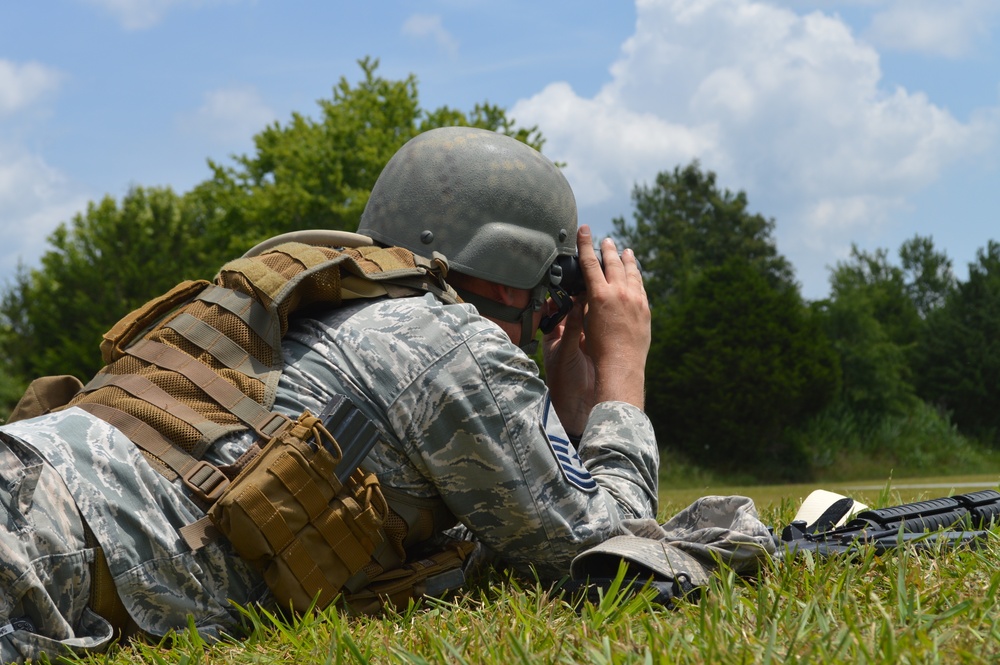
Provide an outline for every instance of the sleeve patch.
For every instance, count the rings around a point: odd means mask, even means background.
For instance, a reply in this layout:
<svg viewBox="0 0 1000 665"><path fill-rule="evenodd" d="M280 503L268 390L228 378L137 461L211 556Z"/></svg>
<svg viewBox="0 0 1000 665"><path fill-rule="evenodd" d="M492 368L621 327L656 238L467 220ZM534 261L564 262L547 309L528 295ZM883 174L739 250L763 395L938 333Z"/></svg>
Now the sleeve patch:
<svg viewBox="0 0 1000 665"><path fill-rule="evenodd" d="M592 492L597 490L597 483L583 464L577 452L570 442L549 434L548 440L565 478L573 485L584 491Z"/></svg>
<svg viewBox="0 0 1000 665"><path fill-rule="evenodd" d="M547 396L544 407L543 426L550 446L565 479L572 485L585 492L595 492L598 488L597 483L584 465L575 448L569 440L561 424L552 411L551 402Z"/></svg>

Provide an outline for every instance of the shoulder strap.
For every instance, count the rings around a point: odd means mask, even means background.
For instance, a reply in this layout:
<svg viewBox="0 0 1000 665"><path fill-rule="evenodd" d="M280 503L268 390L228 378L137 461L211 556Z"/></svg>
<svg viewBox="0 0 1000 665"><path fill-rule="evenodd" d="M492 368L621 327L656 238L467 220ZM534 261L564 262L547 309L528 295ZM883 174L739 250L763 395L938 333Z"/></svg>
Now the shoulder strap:
<svg viewBox="0 0 1000 665"><path fill-rule="evenodd" d="M122 319L104 335L101 345L102 357L105 363L110 363L123 355L126 346L158 320L209 286L209 282L204 280L192 281L188 280L179 284L165 294L148 302Z"/></svg>

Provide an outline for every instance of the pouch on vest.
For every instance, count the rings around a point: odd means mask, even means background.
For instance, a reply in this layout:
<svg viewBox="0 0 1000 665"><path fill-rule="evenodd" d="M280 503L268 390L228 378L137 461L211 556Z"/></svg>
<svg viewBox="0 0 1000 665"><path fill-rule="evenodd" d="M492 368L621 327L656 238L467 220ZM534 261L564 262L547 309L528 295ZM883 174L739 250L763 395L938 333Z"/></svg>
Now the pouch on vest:
<svg viewBox="0 0 1000 665"><path fill-rule="evenodd" d="M437 597L461 587L465 584L464 562L477 546L471 541L454 541L440 551L395 569L389 570L374 578L369 585L355 593L345 593L344 602L350 612L357 614L377 614L386 608L405 609L409 601L428 596Z"/></svg>
<svg viewBox="0 0 1000 665"><path fill-rule="evenodd" d="M49 413L54 409L64 406L83 388L82 382L74 376L66 375L40 377L32 381L21 398L8 417L7 422L10 423L31 418Z"/></svg>
<svg viewBox="0 0 1000 665"><path fill-rule="evenodd" d="M345 582L366 565L383 538L381 529L389 510L374 474L356 468L342 485L336 474L342 455L340 446L318 418L307 412L268 442L259 455L245 467L209 511L210 519L230 541L238 554L260 571L280 606L302 612L314 606L325 607L339 594Z"/></svg>

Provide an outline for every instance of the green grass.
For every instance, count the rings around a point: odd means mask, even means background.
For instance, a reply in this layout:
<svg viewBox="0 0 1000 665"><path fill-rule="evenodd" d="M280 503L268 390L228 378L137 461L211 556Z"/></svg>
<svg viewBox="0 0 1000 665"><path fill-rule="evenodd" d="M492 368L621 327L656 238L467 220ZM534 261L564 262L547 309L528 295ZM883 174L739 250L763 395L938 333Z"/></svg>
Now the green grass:
<svg viewBox="0 0 1000 665"><path fill-rule="evenodd" d="M534 582L491 573L451 601L428 601L397 614L375 618L350 618L331 610L290 622L258 610L246 610L246 637L208 646L191 630L176 635L171 646L139 644L82 662L120 665L220 663L481 663L504 665L528 663L779 663L788 662L846 663L929 662L983 663L1000 661L1000 541L993 537L981 548L920 553L907 549L879 557L870 550L856 560L802 556L791 561L774 561L755 579L743 579L725 570L715 575L700 602L683 602L674 610L652 605L647 597L610 592L596 602L559 595ZM786 524L794 514L798 502L785 500L762 507L762 518L769 524ZM660 517L666 518L681 506L667 500ZM893 492L886 488L875 499L891 502Z"/></svg>

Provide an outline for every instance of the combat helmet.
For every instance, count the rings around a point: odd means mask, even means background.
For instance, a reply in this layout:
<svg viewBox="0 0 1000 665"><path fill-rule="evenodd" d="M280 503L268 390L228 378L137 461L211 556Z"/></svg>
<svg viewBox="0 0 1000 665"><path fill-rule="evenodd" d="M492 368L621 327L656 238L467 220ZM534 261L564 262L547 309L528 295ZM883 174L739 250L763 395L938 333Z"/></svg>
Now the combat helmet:
<svg viewBox="0 0 1000 665"><path fill-rule="evenodd" d="M437 252L447 257L450 269L511 287L533 290L532 304L525 310L516 310L462 293L485 314L509 321L522 321L522 332L528 334L532 312L541 307L557 256L576 256L577 208L572 190L558 167L534 149L506 135L470 127L446 127L427 131L410 140L392 157L377 180L360 221L358 232L383 244L403 247L425 257Z"/></svg>

